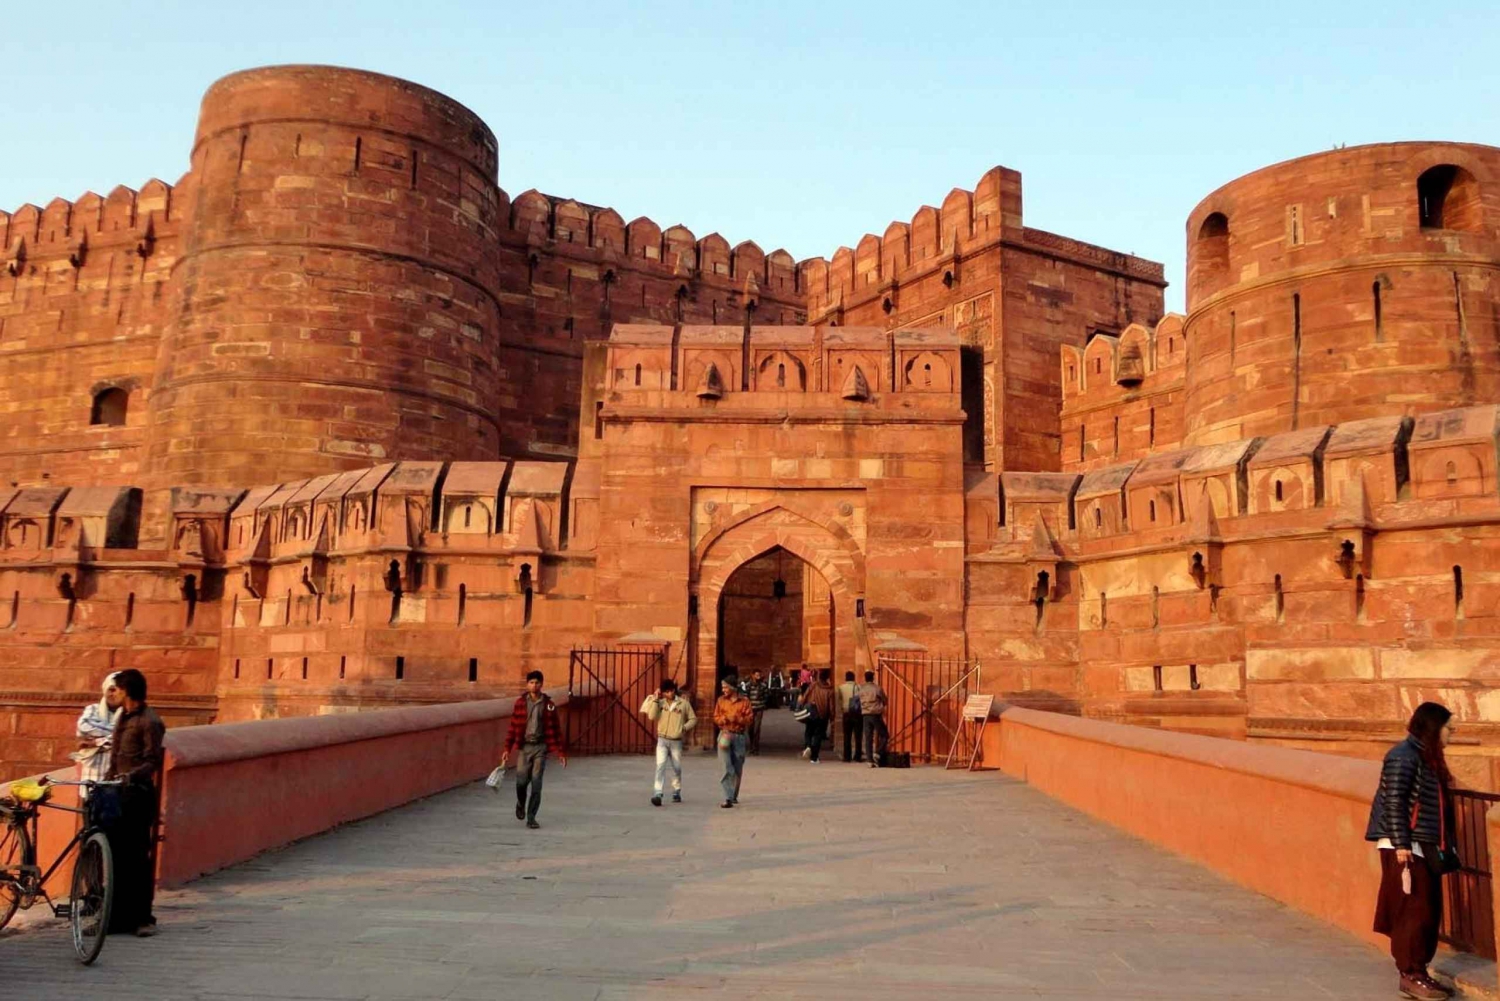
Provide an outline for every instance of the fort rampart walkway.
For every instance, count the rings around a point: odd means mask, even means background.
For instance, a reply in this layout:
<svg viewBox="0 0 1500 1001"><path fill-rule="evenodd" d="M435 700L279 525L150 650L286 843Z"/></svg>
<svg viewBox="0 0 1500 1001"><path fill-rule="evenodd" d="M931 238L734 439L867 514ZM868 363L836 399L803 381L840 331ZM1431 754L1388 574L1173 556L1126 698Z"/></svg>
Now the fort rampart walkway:
<svg viewBox="0 0 1500 1001"><path fill-rule="evenodd" d="M793 757L750 759L741 809L717 808L714 760L695 752L687 764L686 804L652 809L646 758L588 758L548 772L542 831L526 831L514 818L510 790L496 797L477 782L302 842L164 893L158 901L163 932L153 940L111 939L94 969L77 967L59 922L0 935L0 969L30 997L368 999L809 997L838 998L1372 998L1393 994L1388 960L1376 948L1088 818L1011 778L925 769L890 771L826 761L816 767Z"/></svg>

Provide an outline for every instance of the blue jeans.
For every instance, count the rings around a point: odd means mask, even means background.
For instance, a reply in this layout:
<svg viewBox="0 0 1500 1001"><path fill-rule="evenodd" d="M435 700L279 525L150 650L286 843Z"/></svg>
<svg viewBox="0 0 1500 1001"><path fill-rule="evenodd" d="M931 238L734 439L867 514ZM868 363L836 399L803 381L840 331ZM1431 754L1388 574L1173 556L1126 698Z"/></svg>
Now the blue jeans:
<svg viewBox="0 0 1500 1001"><path fill-rule="evenodd" d="M867 714L862 715L864 754L871 764L884 763L889 735L882 715Z"/></svg>
<svg viewBox="0 0 1500 1001"><path fill-rule="evenodd" d="M721 731L717 753L723 770L721 782L725 800L731 802L737 802L740 789L748 741L746 734Z"/></svg>

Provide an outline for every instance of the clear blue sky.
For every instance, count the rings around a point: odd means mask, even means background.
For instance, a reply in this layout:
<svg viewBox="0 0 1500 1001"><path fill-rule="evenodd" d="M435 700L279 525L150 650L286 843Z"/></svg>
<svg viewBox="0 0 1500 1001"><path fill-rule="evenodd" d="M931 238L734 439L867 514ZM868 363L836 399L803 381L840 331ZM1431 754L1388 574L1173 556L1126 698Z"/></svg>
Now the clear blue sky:
<svg viewBox="0 0 1500 1001"><path fill-rule="evenodd" d="M1495 3L1265 3L1226 10L1201 2L905 3L760 0L746 3L418 2L94 3L1 3L0 205L6 208L182 175L202 90L223 73L256 65L299 61L350 65L412 79L453 96L478 112L499 136L501 185L512 194L534 187L640 215L806 257L830 253L975 181L999 163L1024 173L1027 224L1166 262L1169 309L1182 307L1183 221L1194 204L1217 185L1264 164L1346 143L1425 138L1500 143L1500 12Z"/></svg>

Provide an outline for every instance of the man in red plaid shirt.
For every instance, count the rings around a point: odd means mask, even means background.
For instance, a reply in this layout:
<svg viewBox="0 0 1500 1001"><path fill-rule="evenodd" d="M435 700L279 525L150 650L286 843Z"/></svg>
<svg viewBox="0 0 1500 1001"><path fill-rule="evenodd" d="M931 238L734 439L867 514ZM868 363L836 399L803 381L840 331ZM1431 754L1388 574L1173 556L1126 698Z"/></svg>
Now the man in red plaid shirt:
<svg viewBox="0 0 1500 1001"><path fill-rule="evenodd" d="M541 671L532 671L527 676L527 691L517 699L514 705L501 760L507 759L513 747L518 748L516 766L517 819L525 819L527 828L540 828L536 818L540 805L546 759L549 753L555 753L565 768L567 764L556 705L542 690L544 677Z"/></svg>

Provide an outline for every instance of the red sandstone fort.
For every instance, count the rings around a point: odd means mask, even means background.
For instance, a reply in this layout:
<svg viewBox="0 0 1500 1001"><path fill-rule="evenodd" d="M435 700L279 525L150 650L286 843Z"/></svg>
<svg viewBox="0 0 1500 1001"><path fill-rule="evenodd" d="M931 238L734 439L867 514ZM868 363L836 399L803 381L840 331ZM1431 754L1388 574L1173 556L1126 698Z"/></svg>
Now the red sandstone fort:
<svg viewBox="0 0 1500 1001"><path fill-rule="evenodd" d="M209 88L184 177L0 214L0 779L53 767L72 749L72 722L108 670L138 666L172 725L491 697L514 689L529 668L564 676L574 647L655 648L701 698L722 665L820 664L859 670L889 647L981 663L983 688L1009 702L1152 726L1375 756L1424 698L1453 706L1464 726L1453 759L1466 785L1500 783L1500 272L1500 149L1459 143L1393 143L1330 151L1262 169L1210 193L1187 218L1187 315L1164 314L1161 265L1026 226L1020 174L1000 167L826 259L803 260L562 197L499 188L496 137L470 110L433 90L375 74L322 67L277 67L232 74Z"/></svg>

